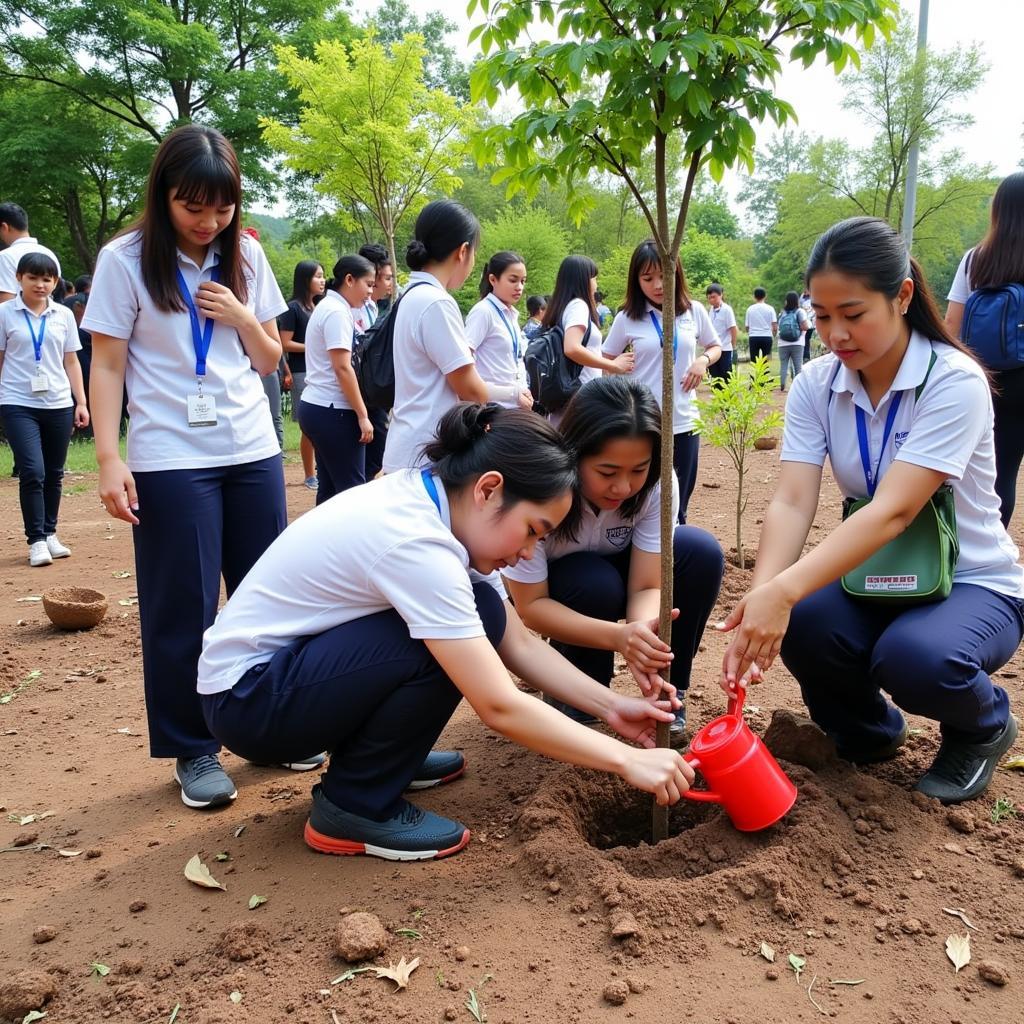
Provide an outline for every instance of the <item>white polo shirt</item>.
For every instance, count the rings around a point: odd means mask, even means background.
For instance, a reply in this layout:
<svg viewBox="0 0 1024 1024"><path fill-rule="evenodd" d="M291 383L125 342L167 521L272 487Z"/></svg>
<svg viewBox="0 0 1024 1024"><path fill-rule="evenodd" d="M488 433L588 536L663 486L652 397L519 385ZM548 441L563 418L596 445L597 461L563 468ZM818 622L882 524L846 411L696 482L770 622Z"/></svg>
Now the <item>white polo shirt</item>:
<svg viewBox="0 0 1024 1024"><path fill-rule="evenodd" d="M54 252L45 246L40 244L35 237L27 236L14 240L7 248L0 251L0 292L9 292L17 295L20 289L17 280L16 273L18 264L22 257L30 253L42 253L52 258L56 264L58 275L61 275L60 263Z"/></svg>
<svg viewBox="0 0 1024 1024"><path fill-rule="evenodd" d="M328 289L310 317L305 334L306 379L300 401L327 408L352 409L340 386L329 354L330 350L346 350L351 352L354 344L355 324L354 317L356 312L336 290Z"/></svg>
<svg viewBox="0 0 1024 1024"><path fill-rule="evenodd" d="M958 266L946 300L965 304L973 290L968 277L968 264L974 251L973 247L965 253Z"/></svg>
<svg viewBox="0 0 1024 1024"><path fill-rule="evenodd" d="M718 309L709 304L707 311L713 327L718 337L723 352L732 351L733 346L730 329L738 326L737 325L733 309L728 303L722 302Z"/></svg>
<svg viewBox="0 0 1024 1024"><path fill-rule="evenodd" d="M582 550L603 555L613 555L624 551L631 546L637 550L660 554L660 482L656 482L633 519L626 519L619 510L595 510L589 502L582 500L582 514L575 541L557 537L545 537L537 543L533 557L503 569L502 574L515 582L526 583L539 583L548 579L548 562ZM673 472L672 521L677 521L679 503L678 484Z"/></svg>
<svg viewBox="0 0 1024 1024"><path fill-rule="evenodd" d="M136 231L112 240L101 250L82 328L128 342L126 380L130 417L126 461L131 471L159 471L241 464L267 458L280 452L261 379L252 366L235 329L215 322L202 390L216 401L217 424L191 428L188 423L187 398L196 393L196 362L189 312L168 313L157 308L143 283L141 273L141 235ZM240 241L248 293L246 305L260 323L271 321L288 309L260 244L243 233ZM217 240L210 246L202 267L178 250L178 266L194 298L200 283L210 281L220 254Z"/></svg>
<svg viewBox="0 0 1024 1024"><path fill-rule="evenodd" d="M81 350L76 321L70 309L49 299L41 318L29 312L18 291L13 299L0 304L0 352L5 353L0 376L0 404L54 409L65 408L74 404L70 383L63 362L64 354ZM25 318L27 314L37 338L45 325L41 348L41 359L37 369L31 332ZM32 392L31 379L40 371L46 375L49 386L47 392Z"/></svg>
<svg viewBox="0 0 1024 1024"><path fill-rule="evenodd" d="M590 327L590 334L585 347L595 355L600 355L602 346L602 335L598 324L592 321L590 309L587 303L581 299L573 299L568 304L563 312L560 321L564 333L572 327L583 327L586 337L586 327ZM602 375L602 369L595 367L583 366L579 377L581 385Z"/></svg>
<svg viewBox="0 0 1024 1024"><path fill-rule="evenodd" d="M745 326L749 336L758 337L769 337L773 335L772 324L777 322L775 310L765 302L756 302L747 308L745 319Z"/></svg>
<svg viewBox="0 0 1024 1024"><path fill-rule="evenodd" d="M481 377L490 387L503 390L494 400L510 409L518 406L518 393L526 387L526 377L523 356L527 342L519 326L517 311L491 294L473 306L466 318L466 337Z"/></svg>
<svg viewBox="0 0 1024 1024"><path fill-rule="evenodd" d="M881 477L894 459L945 473L954 493L960 549L954 582L974 584L1016 597L1024 597L1024 569L1017 564L1018 551L1000 522L1000 504L994 488L993 410L988 382L976 361L946 343L930 342L915 331L891 388L873 409L857 373L839 365L831 353L809 362L793 382L786 408L782 460L822 465L827 454L839 488L845 497L864 498L868 493L860 455L854 408L859 406L866 415L870 456ZM904 392L885 452L879 452L892 395L899 391ZM919 401L915 402L914 389L925 379L932 350L937 357Z"/></svg>
<svg viewBox="0 0 1024 1024"><path fill-rule="evenodd" d="M673 429L674 434L692 431L698 419L694 392L685 392L681 386L688 369L696 357L698 340L703 350L719 345L719 340L706 310L698 302L693 302L690 309L676 314L675 322L676 348L674 363L674 390ZM610 357L618 356L632 343L635 356L635 366L631 376L645 384L653 393L660 409L662 386L662 351L661 338L651 316L653 312L660 328L661 311L648 302L646 315L640 321L629 318L625 311L620 311L616 316L603 347L604 354Z"/></svg>
<svg viewBox="0 0 1024 1024"><path fill-rule="evenodd" d="M390 474L335 496L293 522L270 546L246 576L205 634L198 670L198 691L209 694L229 690L248 669L269 661L275 652L297 639L322 634L335 626L393 608L401 615L414 639L464 639L486 635L475 605L472 583L485 580L505 599L504 588L497 572L485 577L470 569L468 552L451 532L449 508L444 486L434 477L441 511L434 504L417 469Z"/></svg>
<svg viewBox="0 0 1024 1024"><path fill-rule="evenodd" d="M394 328L395 399L384 453L383 470L388 473L422 464L422 447L433 438L440 418L459 401L445 375L474 362L466 337L464 325L457 302L434 276L422 271L416 271L411 274L398 306Z"/></svg>

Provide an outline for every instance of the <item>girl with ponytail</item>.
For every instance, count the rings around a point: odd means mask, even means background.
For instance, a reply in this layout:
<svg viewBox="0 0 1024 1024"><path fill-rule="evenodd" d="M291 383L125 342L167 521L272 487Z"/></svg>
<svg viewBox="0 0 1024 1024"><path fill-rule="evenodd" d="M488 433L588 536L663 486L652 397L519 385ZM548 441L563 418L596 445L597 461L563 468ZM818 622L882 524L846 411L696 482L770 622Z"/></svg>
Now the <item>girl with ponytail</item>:
<svg viewBox="0 0 1024 1024"><path fill-rule="evenodd" d="M692 780L692 771L675 751L653 748L654 724L671 720L675 692L660 700L622 697L588 678L526 628L507 599L497 571L531 557L539 541L562 524L573 525L576 455L544 419L524 410L464 403L443 414L434 439L424 447L424 468L400 470L345 492L295 521L257 563L208 630L199 669L199 691L209 728L229 749L256 762L284 762L318 748L332 751L329 766L314 789L304 839L318 853L373 855L395 860L429 859L455 853L469 842L469 830L461 823L421 809L403 799L402 792L452 781L466 768L462 754L431 750L463 695L487 726L542 754L575 764L613 772L667 804L676 802ZM589 729L519 690L508 673L605 721L635 747Z"/></svg>
<svg viewBox="0 0 1024 1024"><path fill-rule="evenodd" d="M900 709L938 721L942 739L934 761L915 788L949 805L980 796L1018 732L1006 692L990 678L1015 653L1024 629L1024 570L1001 522L995 489L991 398L986 373L944 325L919 265L909 256L901 236L883 220L861 217L840 222L821 236L812 250L806 276L818 332L829 354L808 364L795 380L787 403L780 480L764 521L751 589L720 627L736 632L723 660L722 685L728 692L768 669L778 655L797 680L812 718L835 740L841 757L862 764L893 758L906 741L909 729ZM944 483L952 488L960 546L950 594L942 601L908 606L889 596L850 596L840 579L902 533ZM872 499L833 527L814 549L801 556L818 504L825 455L845 499ZM874 586L894 596L903 577L878 576Z"/></svg>

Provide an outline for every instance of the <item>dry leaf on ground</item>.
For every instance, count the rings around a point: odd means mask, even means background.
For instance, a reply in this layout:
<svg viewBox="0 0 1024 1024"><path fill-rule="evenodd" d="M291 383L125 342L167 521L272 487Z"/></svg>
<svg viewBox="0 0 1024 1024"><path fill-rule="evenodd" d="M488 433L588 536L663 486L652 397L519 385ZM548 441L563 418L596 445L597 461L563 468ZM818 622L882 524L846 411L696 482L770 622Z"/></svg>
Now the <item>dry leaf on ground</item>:
<svg viewBox="0 0 1024 1024"><path fill-rule="evenodd" d="M1024 770L1024 757L1016 757L1004 762L1001 766L1002 769L1011 769Z"/></svg>
<svg viewBox="0 0 1024 1024"><path fill-rule="evenodd" d="M376 977L380 979L386 978L394 981L399 989L403 989L407 987L411 974L420 964L419 958L415 958L411 962L407 962L403 956L397 965L391 963L388 968L372 968L376 973Z"/></svg>
<svg viewBox="0 0 1024 1024"><path fill-rule="evenodd" d="M769 962L775 962L775 952L773 948L765 942L761 942L759 953L762 957Z"/></svg>
<svg viewBox="0 0 1024 1024"><path fill-rule="evenodd" d="M187 880L201 887L226 891L226 887L212 877L206 865L202 863L198 853L189 860L184 869L184 874Z"/></svg>
<svg viewBox="0 0 1024 1024"><path fill-rule="evenodd" d="M947 938L945 945L947 955L954 965L956 974L971 961L970 935L952 935Z"/></svg>
<svg viewBox="0 0 1024 1024"><path fill-rule="evenodd" d="M971 922L963 911L959 909L947 908L942 908L944 913L959 918L969 929L977 930L976 926Z"/></svg>

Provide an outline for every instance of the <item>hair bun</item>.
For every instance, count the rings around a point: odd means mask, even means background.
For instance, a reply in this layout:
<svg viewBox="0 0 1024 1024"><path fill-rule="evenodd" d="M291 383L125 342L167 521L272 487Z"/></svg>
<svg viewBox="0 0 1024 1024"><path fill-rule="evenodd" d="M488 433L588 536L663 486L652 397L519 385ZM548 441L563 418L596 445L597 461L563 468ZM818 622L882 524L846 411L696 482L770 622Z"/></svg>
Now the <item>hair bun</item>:
<svg viewBox="0 0 1024 1024"><path fill-rule="evenodd" d="M407 245L406 256L406 262L410 269L415 270L421 269L425 265L429 258L429 253L425 244L418 239L414 239Z"/></svg>
<svg viewBox="0 0 1024 1024"><path fill-rule="evenodd" d="M438 462L446 456L459 455L470 451L488 432L496 415L502 411L502 407L495 403L480 404L464 402L457 405L444 414L439 423L435 439L424 448L430 462Z"/></svg>

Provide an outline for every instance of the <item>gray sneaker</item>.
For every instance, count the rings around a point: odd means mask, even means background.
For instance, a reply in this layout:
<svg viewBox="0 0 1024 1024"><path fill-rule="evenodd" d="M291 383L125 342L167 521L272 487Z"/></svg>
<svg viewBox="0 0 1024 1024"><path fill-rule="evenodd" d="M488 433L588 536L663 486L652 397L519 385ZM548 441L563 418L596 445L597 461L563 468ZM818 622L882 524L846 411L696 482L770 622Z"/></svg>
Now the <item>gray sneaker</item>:
<svg viewBox="0 0 1024 1024"><path fill-rule="evenodd" d="M192 758L181 758L177 759L173 776L181 788L181 799L188 807L200 809L225 805L236 798L237 791L234 784L221 766L217 755L210 754Z"/></svg>
<svg viewBox="0 0 1024 1024"><path fill-rule="evenodd" d="M1018 735L1018 726L1015 718L1011 713L1005 726L984 743L968 743L950 738L943 738L933 764L916 785L916 790L945 804L954 804L977 798L987 787L1002 756L1010 749Z"/></svg>

